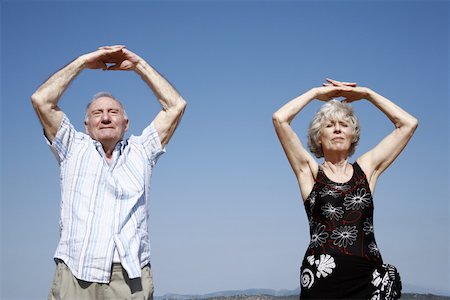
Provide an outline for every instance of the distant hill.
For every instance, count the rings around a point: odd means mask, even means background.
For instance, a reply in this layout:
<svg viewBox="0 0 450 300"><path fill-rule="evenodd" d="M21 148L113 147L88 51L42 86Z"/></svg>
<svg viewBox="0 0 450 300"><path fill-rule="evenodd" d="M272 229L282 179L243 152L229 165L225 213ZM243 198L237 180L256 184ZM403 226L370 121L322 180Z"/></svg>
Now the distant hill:
<svg viewBox="0 0 450 300"><path fill-rule="evenodd" d="M278 297L274 296L264 295L254 295L250 296L244 295L239 296L233 296L221 297L205 298L208 300L298 300L300 295L282 296ZM406 293L402 295L401 300L419 300L440 299L438 300L450 299L450 297L433 295L431 294L418 294Z"/></svg>
<svg viewBox="0 0 450 300"><path fill-rule="evenodd" d="M201 295L190 295L168 294L161 296L154 296L155 300L299 300L299 288L295 290L279 290L279 291L268 289L252 289L237 291L223 291ZM402 300L450 300L450 297L446 296L441 296L430 294L403 293L401 299Z"/></svg>
<svg viewBox="0 0 450 300"><path fill-rule="evenodd" d="M202 299L208 299L223 298L241 296L241 297L267 295L265 296L279 297L297 295L300 293L300 288L294 290L282 290L260 289L234 290L222 291L200 295L197 294L193 295L168 294L161 296L154 296L155 300L179 300Z"/></svg>

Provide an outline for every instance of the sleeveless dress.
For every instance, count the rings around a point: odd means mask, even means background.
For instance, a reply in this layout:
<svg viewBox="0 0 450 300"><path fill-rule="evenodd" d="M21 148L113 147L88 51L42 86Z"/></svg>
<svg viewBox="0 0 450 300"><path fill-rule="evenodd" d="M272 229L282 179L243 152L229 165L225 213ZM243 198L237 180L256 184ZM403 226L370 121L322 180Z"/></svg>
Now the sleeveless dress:
<svg viewBox="0 0 450 300"><path fill-rule="evenodd" d="M338 183L331 181L320 167L313 189L304 203L309 222L311 240L302 263L300 273L301 292L300 299L398 299L401 295L401 282L395 267L384 264L375 240L373 222L373 214L374 208L372 196L365 174L356 161L353 165L353 176L347 183Z"/></svg>

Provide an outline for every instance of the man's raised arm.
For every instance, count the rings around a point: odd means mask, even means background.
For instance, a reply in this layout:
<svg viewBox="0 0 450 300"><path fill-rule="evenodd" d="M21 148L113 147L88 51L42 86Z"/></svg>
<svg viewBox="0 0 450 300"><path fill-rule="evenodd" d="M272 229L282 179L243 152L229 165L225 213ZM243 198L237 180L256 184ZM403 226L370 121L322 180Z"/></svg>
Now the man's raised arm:
<svg viewBox="0 0 450 300"><path fill-rule="evenodd" d="M162 107L162 109L158 114L154 120L154 125L161 140L161 143L163 147L169 142L182 116L187 103L171 84L149 64L143 60L140 60L136 66L136 71L141 77L151 88L156 96Z"/></svg>
<svg viewBox="0 0 450 300"><path fill-rule="evenodd" d="M63 117L63 113L57 105L61 97L70 84L81 71L86 68L93 69L102 69L106 70L108 68L107 63L114 63L118 52L119 54L125 46L114 46L107 49L100 48L93 52L80 56L70 63L54 74L43 84L35 91L31 97L32 103L42 125L46 136L51 142L54 139L61 123Z"/></svg>
<svg viewBox="0 0 450 300"><path fill-rule="evenodd" d="M122 53L115 54L115 64L108 67L108 70L133 70L138 73L151 89L162 106L162 110L158 114L154 120L154 124L159 136L163 147L168 143L174 132L183 114L186 104L185 100L182 97L176 90L164 77L142 58L136 54L125 48L121 49ZM99 48L104 50L113 49L110 46Z"/></svg>

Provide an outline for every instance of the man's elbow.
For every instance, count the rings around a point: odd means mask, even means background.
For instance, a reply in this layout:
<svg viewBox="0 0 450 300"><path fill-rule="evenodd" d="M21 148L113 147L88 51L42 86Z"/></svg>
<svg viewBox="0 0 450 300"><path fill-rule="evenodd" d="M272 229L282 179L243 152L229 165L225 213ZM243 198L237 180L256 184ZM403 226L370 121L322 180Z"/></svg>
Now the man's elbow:
<svg viewBox="0 0 450 300"><path fill-rule="evenodd" d="M176 104L175 108L179 113L183 113L187 105L187 102L181 97L180 97Z"/></svg>
<svg viewBox="0 0 450 300"><path fill-rule="evenodd" d="M44 101L43 100L43 99L38 92L36 92L32 94L31 99L32 106L36 109L38 109L43 106Z"/></svg>
<svg viewBox="0 0 450 300"><path fill-rule="evenodd" d="M180 100L180 104L179 104L182 110L184 110L186 108L187 104L187 103L182 97Z"/></svg>
<svg viewBox="0 0 450 300"><path fill-rule="evenodd" d="M162 110L169 115L171 115L175 117L183 115L185 109L187 105L186 101L182 98L180 97L175 103L168 107L163 107L163 109Z"/></svg>
<svg viewBox="0 0 450 300"><path fill-rule="evenodd" d="M43 113L47 113L53 110L57 109L57 106L53 104L43 95L38 91L34 93L33 93L31 97L31 100L33 108L38 112Z"/></svg>

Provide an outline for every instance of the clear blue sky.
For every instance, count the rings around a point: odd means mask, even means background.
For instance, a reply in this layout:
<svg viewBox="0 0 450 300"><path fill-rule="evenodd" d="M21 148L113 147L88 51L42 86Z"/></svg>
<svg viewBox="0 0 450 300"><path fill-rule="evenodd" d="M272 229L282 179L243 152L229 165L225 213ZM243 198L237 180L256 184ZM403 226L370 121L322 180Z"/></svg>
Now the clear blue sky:
<svg viewBox="0 0 450 300"><path fill-rule="evenodd" d="M296 181L274 132L271 120L272 113L289 100L312 87L320 85L325 77L358 82L390 98L421 121L418 131L404 152L379 181L375 196L375 232L384 260L398 267L407 290L437 293L450 295L449 258L449 2L443 1L119 1L78 2L3 1L1 7L1 299L42 299L46 297L54 274L53 256L58 240L59 196L58 165L42 137L41 128L30 103L30 96L49 76L79 55L92 51L101 45L124 44L147 60L172 82L188 102L186 113L165 154L155 167L152 185L151 220L152 262L156 295L168 293L204 293L222 290L254 288L295 289L299 284L299 266L309 241L308 225ZM83 130L84 107L92 95L101 90L109 90L124 102L131 121L130 133L138 134L154 117L160 107L152 93L135 73L115 73L86 70L75 80L59 104L79 130ZM394 128L387 118L367 102L361 101L353 105L362 122L362 139L354 158L368 150ZM301 139L305 139L307 124L321 103L313 102L293 124Z"/></svg>

